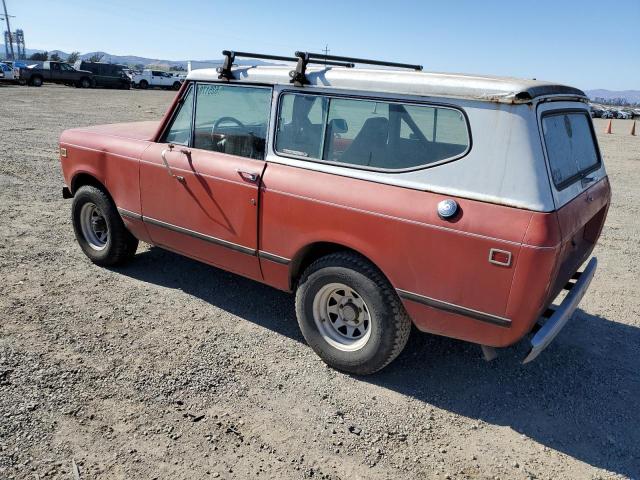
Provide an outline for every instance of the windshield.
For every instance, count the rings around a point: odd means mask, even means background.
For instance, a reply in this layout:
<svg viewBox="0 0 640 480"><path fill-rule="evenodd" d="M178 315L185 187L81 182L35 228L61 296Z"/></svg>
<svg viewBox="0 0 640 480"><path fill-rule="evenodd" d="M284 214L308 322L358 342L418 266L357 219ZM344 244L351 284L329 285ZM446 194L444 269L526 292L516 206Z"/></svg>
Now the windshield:
<svg viewBox="0 0 640 480"><path fill-rule="evenodd" d="M70 65L63 63L61 63L60 66L61 70L66 71L76 71Z"/></svg>
<svg viewBox="0 0 640 480"><path fill-rule="evenodd" d="M591 120L588 113L580 111L563 111L545 114L542 118L542 129L553 181L558 189L562 189L588 174L599 167L601 161L596 146Z"/></svg>

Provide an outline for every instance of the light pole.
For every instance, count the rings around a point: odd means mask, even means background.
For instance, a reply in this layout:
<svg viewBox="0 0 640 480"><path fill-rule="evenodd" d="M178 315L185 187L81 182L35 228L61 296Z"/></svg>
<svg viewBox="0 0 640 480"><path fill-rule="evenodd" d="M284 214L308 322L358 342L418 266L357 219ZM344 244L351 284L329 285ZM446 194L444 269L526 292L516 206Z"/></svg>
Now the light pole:
<svg viewBox="0 0 640 480"><path fill-rule="evenodd" d="M4 12L4 18L6 22L9 47L11 56L11 60L15 60L15 56L13 46L13 42L11 29L10 27L9 16L7 12L6 4L5 0L2 0Z"/></svg>

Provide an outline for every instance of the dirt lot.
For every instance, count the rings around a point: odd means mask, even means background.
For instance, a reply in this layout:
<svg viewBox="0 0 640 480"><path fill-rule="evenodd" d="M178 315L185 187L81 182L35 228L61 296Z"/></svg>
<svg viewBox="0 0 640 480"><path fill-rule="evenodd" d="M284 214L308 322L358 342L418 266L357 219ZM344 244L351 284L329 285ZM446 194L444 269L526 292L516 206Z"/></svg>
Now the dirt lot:
<svg viewBox="0 0 640 480"><path fill-rule="evenodd" d="M108 270L91 265L76 245L70 221L70 203L61 198L62 179L56 154L56 141L62 129L83 125L159 118L171 100L171 92L88 90L48 86L42 88L0 87L0 479L73 478L72 459L78 465L81 479L320 478L328 479L445 478L557 479L640 478L640 137L629 137L630 121L614 121L614 135L603 135L604 121L596 124L614 191L614 201L597 253L601 266L580 310L551 347L535 362L524 367L517 362L526 350L524 343L505 350L495 362L485 364L476 345L415 333L402 356L380 374L358 379L329 370L304 343L295 322L293 299L284 293L155 248L141 246L135 261L127 268Z"/></svg>

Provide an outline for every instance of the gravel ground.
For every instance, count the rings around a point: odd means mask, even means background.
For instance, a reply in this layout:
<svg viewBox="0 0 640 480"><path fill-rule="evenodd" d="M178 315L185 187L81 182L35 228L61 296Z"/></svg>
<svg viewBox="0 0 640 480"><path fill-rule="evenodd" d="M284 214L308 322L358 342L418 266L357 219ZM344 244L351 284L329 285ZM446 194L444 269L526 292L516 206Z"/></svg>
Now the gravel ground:
<svg viewBox="0 0 640 480"><path fill-rule="evenodd" d="M88 90L51 86L32 88L0 87L0 459L0 479L75 478L74 463L83 479L318 478L322 479L451 478L551 479L640 478L640 288L639 284L640 232L640 137L629 137L630 121L614 121L614 135L603 135L604 121L596 124L614 191L613 205L596 254L600 261L599 271L577 314L550 348L535 363L523 366L517 362L526 351L525 342L503 351L495 362L483 362L478 346L414 332L405 352L381 373L363 379L328 369L304 343L296 324L292 296L156 248L141 246L135 261L128 267L110 270L93 266L75 244L70 219L70 203L61 198L62 181L56 153L57 138L63 129L85 125L159 118L173 97L173 92Z"/></svg>

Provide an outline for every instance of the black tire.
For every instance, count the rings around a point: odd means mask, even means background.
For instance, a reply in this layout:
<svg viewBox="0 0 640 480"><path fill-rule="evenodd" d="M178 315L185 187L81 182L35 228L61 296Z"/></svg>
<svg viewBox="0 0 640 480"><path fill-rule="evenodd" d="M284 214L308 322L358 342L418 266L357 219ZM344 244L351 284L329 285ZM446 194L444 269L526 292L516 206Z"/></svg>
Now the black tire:
<svg viewBox="0 0 640 480"><path fill-rule="evenodd" d="M296 312L300 329L308 344L329 366L348 373L360 375L372 374L386 366L399 355L407 343L411 329L411 321L394 289L380 271L362 256L349 252L339 252L318 259L304 271L296 292ZM364 345L353 351L345 351L334 346L321 331L314 317L314 302L321 291L333 284L343 284L357 293L364 303L366 311L370 314L370 334Z"/></svg>
<svg viewBox="0 0 640 480"><path fill-rule="evenodd" d="M80 80L80 84L81 88L90 88L92 87L92 83L91 79L85 77Z"/></svg>
<svg viewBox="0 0 640 480"><path fill-rule="evenodd" d="M141 80L139 83L139 88L142 89L147 89L149 85L147 81L145 80Z"/></svg>
<svg viewBox="0 0 640 480"><path fill-rule="evenodd" d="M31 85L37 87L41 87L43 83L43 81L42 77L38 76L34 76L31 80Z"/></svg>
<svg viewBox="0 0 640 480"><path fill-rule="evenodd" d="M173 83L173 89L175 90L179 90L181 86L181 83L178 81L177 81Z"/></svg>
<svg viewBox="0 0 640 480"><path fill-rule="evenodd" d="M138 245L138 241L126 228L113 202L107 194L102 190L93 186L86 185L78 189L74 196L72 207L72 221L76 238L83 251L92 262L98 265L105 266L121 265L132 259L135 254ZM94 247L83 231L82 221L83 207L93 209L92 205L98 209L107 227L107 238L102 250Z"/></svg>

